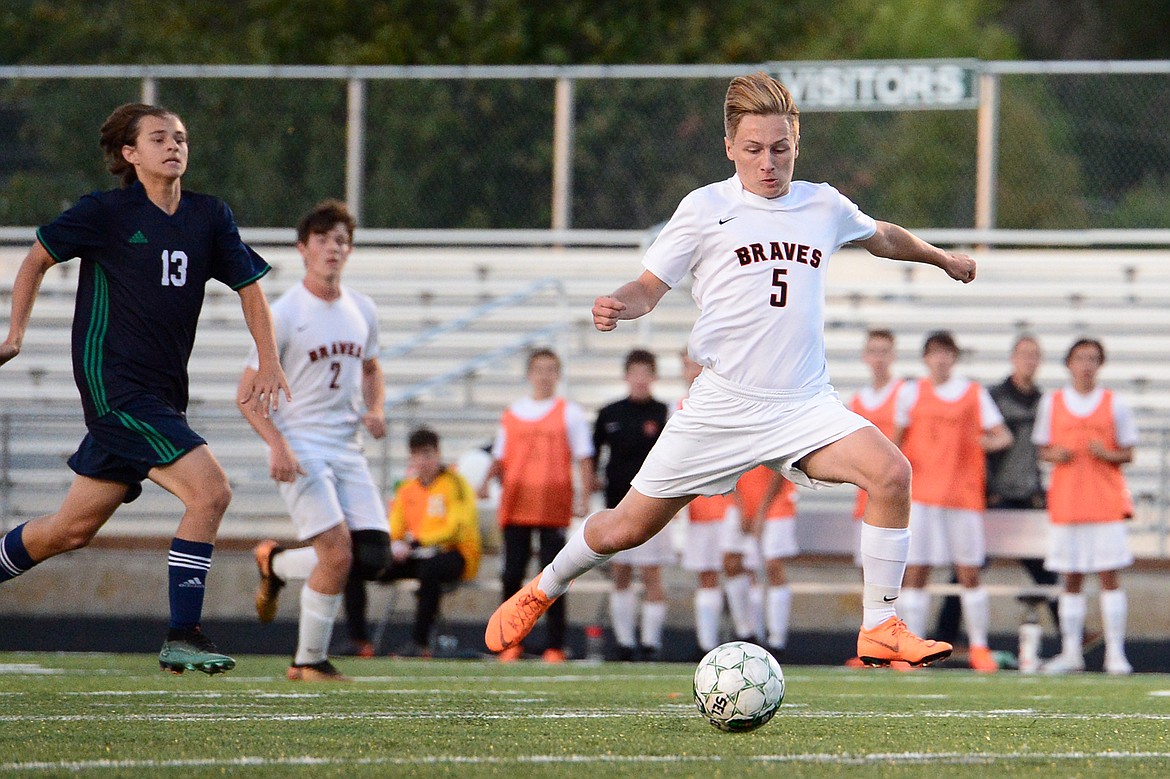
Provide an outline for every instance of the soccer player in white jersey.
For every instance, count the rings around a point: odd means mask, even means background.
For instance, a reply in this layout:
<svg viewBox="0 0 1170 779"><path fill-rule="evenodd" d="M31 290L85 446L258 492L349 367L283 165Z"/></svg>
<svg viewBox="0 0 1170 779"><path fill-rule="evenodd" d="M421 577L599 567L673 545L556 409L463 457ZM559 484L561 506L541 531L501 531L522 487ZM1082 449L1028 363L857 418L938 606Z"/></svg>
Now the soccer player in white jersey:
<svg viewBox="0 0 1170 779"><path fill-rule="evenodd" d="M361 448L360 427L377 439L385 434L383 377L378 358L378 326L373 300L341 284L342 273L351 251L355 221L343 202L328 199L315 207L299 221L297 247L306 265L303 282L292 287L273 304L276 341L296 397L269 418L246 410L244 415L270 448L270 476L276 481L301 540L312 545L284 551L271 539L256 546L256 557L261 577L255 606L262 622L274 619L278 591L288 579L305 579L301 592L298 645L287 678L296 681L324 681L345 679L327 657L333 626L351 568L372 576L388 564L389 534L382 501ZM246 385L256 368L253 354L240 382Z"/></svg>
<svg viewBox="0 0 1170 779"><path fill-rule="evenodd" d="M692 275L692 294L701 312L688 342L691 355L704 367L683 407L670 420L621 504L588 517L551 564L494 613L486 627L486 644L495 651L518 643L553 601L567 591L571 581L619 551L645 542L696 496L728 493L745 471L763 463L806 487L845 482L864 488L870 496L861 543L865 586L857 654L867 663L884 666L896 660L925 665L949 656L952 646L913 636L895 613L909 542L910 466L895 446L871 424L844 407L828 380L823 333L826 267L834 250L854 242L876 256L935 265L957 281L970 282L976 276L974 259L936 248L894 224L875 221L831 186L791 180L799 146L799 111L785 86L763 73L732 79L724 103L726 154L736 167L734 177L699 188L686 196L643 259L644 273L612 293L596 299L592 311L596 328L603 332L650 312L669 289Z"/></svg>

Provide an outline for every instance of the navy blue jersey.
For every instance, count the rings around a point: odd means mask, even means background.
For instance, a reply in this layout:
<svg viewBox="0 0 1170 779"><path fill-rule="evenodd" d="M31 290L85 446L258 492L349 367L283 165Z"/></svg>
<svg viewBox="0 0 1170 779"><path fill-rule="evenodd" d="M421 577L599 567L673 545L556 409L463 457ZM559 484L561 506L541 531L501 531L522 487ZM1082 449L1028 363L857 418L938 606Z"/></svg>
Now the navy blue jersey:
<svg viewBox="0 0 1170 779"><path fill-rule="evenodd" d="M214 278L237 290L257 280L270 270L268 264L240 239L233 215L225 202L211 196L183 191L177 212L170 216L149 200L140 181L127 188L89 194L51 223L38 229L37 238L58 263L79 256L81 263L72 333L74 377L80 392L87 423L112 411L128 400L146 393L159 397L181 412L188 404L188 365L207 281Z"/></svg>

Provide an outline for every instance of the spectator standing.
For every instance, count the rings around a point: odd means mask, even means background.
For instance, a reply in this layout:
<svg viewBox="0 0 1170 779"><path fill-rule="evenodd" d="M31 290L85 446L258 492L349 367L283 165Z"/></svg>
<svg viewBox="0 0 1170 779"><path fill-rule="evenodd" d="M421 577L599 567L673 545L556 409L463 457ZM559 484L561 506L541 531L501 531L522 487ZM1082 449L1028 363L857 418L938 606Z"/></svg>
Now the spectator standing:
<svg viewBox="0 0 1170 779"><path fill-rule="evenodd" d="M1104 670L1112 675L1133 673L1125 651L1127 595L1120 585L1120 570L1132 565L1125 522L1133 513L1132 502L1120 467L1132 461L1139 434L1131 408L1111 390L1097 384L1097 375L1106 358L1102 342L1087 338L1076 341L1065 356L1071 382L1061 389L1045 395L1040 404L1032 440L1039 448L1040 458L1053 465L1048 493L1048 509L1052 525L1045 566L1065 579L1059 603L1062 652L1042 667L1048 674L1084 670L1082 640L1086 613L1086 597L1082 589L1085 574L1097 573L1101 585L1100 602L1105 644Z"/></svg>
<svg viewBox="0 0 1170 779"><path fill-rule="evenodd" d="M656 355L646 350L634 349L625 357L624 379L628 389L627 397L603 407L598 413L593 432L593 444L599 460L604 449L608 451L601 487L608 507L615 507L628 490L631 481L666 424L668 410L666 405L652 396L652 386L657 377ZM659 533L642 545L619 553L610 561L609 570L613 586L609 600L610 617L619 660L656 659L660 654L667 607L662 578L662 566L669 564L674 557L668 533ZM635 568L644 587L641 609L632 583Z"/></svg>

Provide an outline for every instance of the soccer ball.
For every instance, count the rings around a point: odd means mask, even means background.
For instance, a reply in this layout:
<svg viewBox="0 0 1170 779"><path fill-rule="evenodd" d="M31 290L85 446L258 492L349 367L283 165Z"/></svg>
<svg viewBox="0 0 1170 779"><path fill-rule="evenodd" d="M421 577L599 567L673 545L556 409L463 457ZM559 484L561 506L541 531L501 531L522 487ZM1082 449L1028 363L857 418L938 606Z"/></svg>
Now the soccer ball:
<svg viewBox="0 0 1170 779"><path fill-rule="evenodd" d="M733 641L719 646L712 650L699 662L694 675L693 690L695 704L699 712L715 728L728 732L747 732L763 726L774 716L784 697L785 683L782 669L774 657L765 649L749 642Z"/></svg>

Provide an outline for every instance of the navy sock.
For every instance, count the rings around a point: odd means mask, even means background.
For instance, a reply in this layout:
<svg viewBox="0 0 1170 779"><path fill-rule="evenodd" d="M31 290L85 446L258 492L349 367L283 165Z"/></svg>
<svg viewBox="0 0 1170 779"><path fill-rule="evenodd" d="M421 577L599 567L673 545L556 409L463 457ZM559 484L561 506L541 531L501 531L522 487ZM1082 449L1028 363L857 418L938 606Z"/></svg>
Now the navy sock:
<svg viewBox="0 0 1170 779"><path fill-rule="evenodd" d="M200 623L204 598L206 577L210 567L213 545L173 538L168 560L170 609L170 629L175 630L191 630Z"/></svg>
<svg viewBox="0 0 1170 779"><path fill-rule="evenodd" d="M15 578L38 564L32 560L24 546L22 537L25 524L21 524L4 535L0 540L0 583Z"/></svg>

